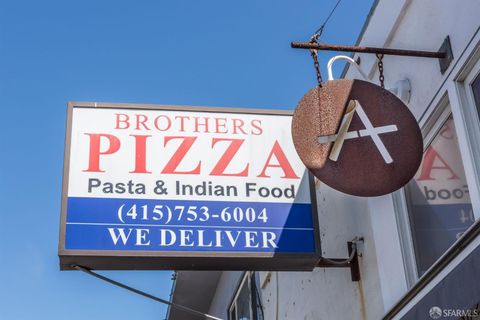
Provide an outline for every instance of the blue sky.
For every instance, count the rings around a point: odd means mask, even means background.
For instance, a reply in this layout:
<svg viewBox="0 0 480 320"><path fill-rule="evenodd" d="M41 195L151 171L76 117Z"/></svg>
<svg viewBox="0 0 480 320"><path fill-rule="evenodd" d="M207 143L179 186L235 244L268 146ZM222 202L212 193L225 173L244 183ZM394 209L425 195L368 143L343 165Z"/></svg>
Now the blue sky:
<svg viewBox="0 0 480 320"><path fill-rule="evenodd" d="M80 272L59 272L57 253L66 113L66 102L73 101L127 102L184 105L293 109L302 95L315 85L315 75L308 51L290 49L290 41L307 40L328 14L337 0L255 0L232 1L224 0L178 0L174 1L148 0L127 1L121 0L44 1L0 0L0 201L0 319L113 319L164 319L166 307L105 283ZM323 42L339 44L354 44L372 4L372 0L343 0L324 31ZM171 271L111 271L104 274L168 300L171 287ZM335 53L322 53L320 61L326 79L325 63ZM340 63L335 69L338 76L342 67Z"/></svg>

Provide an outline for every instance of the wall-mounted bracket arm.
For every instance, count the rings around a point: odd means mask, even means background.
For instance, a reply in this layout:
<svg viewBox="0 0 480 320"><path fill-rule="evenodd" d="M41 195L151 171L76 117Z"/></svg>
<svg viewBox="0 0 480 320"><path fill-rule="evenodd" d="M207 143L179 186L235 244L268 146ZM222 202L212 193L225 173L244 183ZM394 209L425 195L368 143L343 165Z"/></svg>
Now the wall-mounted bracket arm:
<svg viewBox="0 0 480 320"><path fill-rule="evenodd" d="M337 45L312 42L291 42L291 47L298 49L319 50L345 52L354 52L376 54L417 57L428 58L435 58L439 59L441 72L444 73L453 59L453 56L449 36L447 36L439 50L440 51L430 51L410 50L378 47L358 46Z"/></svg>
<svg viewBox="0 0 480 320"><path fill-rule="evenodd" d="M321 257L316 267L323 268L350 268L352 281L360 281L360 273L358 257L358 242L363 242L363 238L355 238L354 240L347 242L349 257L346 259L331 258Z"/></svg>

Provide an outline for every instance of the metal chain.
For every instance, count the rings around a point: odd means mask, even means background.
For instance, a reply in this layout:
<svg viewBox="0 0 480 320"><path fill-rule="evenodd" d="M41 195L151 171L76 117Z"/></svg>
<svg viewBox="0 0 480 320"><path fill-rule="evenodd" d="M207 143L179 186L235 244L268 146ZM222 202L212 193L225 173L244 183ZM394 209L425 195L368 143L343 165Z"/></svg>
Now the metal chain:
<svg viewBox="0 0 480 320"><path fill-rule="evenodd" d="M310 51L312 58L314 62L314 67L316 72L317 82L319 87L322 87L322 83L323 81L318 60L318 50L311 49ZM311 37L310 42L311 43L318 43L317 41L321 34L322 30L320 29Z"/></svg>
<svg viewBox="0 0 480 320"><path fill-rule="evenodd" d="M377 53L376 56L378 60L379 78L381 88L385 88L384 83L384 75L383 60L384 54Z"/></svg>

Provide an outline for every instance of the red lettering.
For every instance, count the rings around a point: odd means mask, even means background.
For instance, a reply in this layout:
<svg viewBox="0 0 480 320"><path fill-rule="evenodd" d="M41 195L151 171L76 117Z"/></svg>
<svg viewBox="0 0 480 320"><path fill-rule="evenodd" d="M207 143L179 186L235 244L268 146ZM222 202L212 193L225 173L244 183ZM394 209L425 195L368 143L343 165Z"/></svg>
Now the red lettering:
<svg viewBox="0 0 480 320"><path fill-rule="evenodd" d="M240 119L232 119L233 121L233 134L238 134L237 132L237 128L242 133L244 134L248 134L243 130L244 122L244 121Z"/></svg>
<svg viewBox="0 0 480 320"><path fill-rule="evenodd" d="M116 118L116 122L115 129L128 129L130 125L129 122L129 116L126 114L115 114ZM121 127L121 125L123 122L123 127ZM121 119L122 118L124 119Z"/></svg>
<svg viewBox="0 0 480 320"><path fill-rule="evenodd" d="M190 119L190 117L188 116L175 116L175 119L180 119L180 130L181 132L185 132L184 123L185 119Z"/></svg>
<svg viewBox="0 0 480 320"><path fill-rule="evenodd" d="M135 156L135 169L134 171L130 171L130 173L152 173L149 171L147 171L146 166L146 144L147 138L152 137L149 135L132 135L135 139L135 145L136 149Z"/></svg>
<svg viewBox="0 0 480 320"><path fill-rule="evenodd" d="M214 176L247 176L248 174L249 165L247 164L245 168L241 172L237 173L225 173L226 168L230 163L233 158L238 151L245 140L243 139L213 138L212 143L212 149L217 142L224 141L229 141L231 142L222 156L209 175Z"/></svg>
<svg viewBox="0 0 480 320"><path fill-rule="evenodd" d="M224 134L228 132L228 130L226 128L226 118L215 118L215 133L220 133ZM220 131L220 128L224 129L224 131Z"/></svg>
<svg viewBox="0 0 480 320"><path fill-rule="evenodd" d="M150 130L145 123L146 121L147 123L148 117L146 115L140 114L136 114L136 130L141 130L140 125L142 125L145 130Z"/></svg>
<svg viewBox="0 0 480 320"><path fill-rule="evenodd" d="M166 131L170 129L172 123L169 117L168 117L164 115L160 115L155 118L154 123L155 128L160 131ZM165 128L160 128L159 123L159 119L162 118L166 119L166 124Z"/></svg>
<svg viewBox="0 0 480 320"><path fill-rule="evenodd" d="M429 146L425 153L423 161L421 167L421 171L418 181L431 180L436 180L431 177L432 171L433 169L440 170L446 170L450 172L450 176L449 180L458 179L459 178L452 169L438 153L432 146ZM440 165L435 165L434 163L437 158Z"/></svg>
<svg viewBox="0 0 480 320"><path fill-rule="evenodd" d="M263 130L261 126L261 120L252 120L251 123L251 125L254 129L251 130L251 134L254 135L261 135L263 132ZM255 129L257 130L254 130Z"/></svg>
<svg viewBox="0 0 480 320"><path fill-rule="evenodd" d="M201 117L203 118L198 117L194 117L195 125L195 131L193 132L200 132L199 129L200 126L203 126L205 128L203 132L208 133L209 133L208 122L209 118L207 117ZM200 119L204 119L205 122L204 123L200 123Z"/></svg>
<svg viewBox="0 0 480 320"><path fill-rule="evenodd" d="M179 139L183 139L183 140L179 147L164 168L162 173L167 174L200 174L201 161L199 161L195 169L188 171L176 171L177 168L195 141L196 141L197 137L175 136L166 136L164 142L165 147L170 140Z"/></svg>
<svg viewBox="0 0 480 320"><path fill-rule="evenodd" d="M256 177L271 177L266 175L266 171L268 167L277 168L281 168L285 175L281 178L295 179L299 178L295 173L286 156L279 144L278 141L275 141L274 145L263 168L261 173ZM277 160L279 164L272 164L270 163L274 155Z"/></svg>
<svg viewBox="0 0 480 320"><path fill-rule="evenodd" d="M106 172L100 169L100 156L105 155L112 154L118 151L120 147L120 140L116 136L109 134L96 134L84 133L90 137L89 163L88 169L82 171L87 172ZM102 152L100 149L101 145L101 141L102 137L108 139L109 144L107 150Z"/></svg>

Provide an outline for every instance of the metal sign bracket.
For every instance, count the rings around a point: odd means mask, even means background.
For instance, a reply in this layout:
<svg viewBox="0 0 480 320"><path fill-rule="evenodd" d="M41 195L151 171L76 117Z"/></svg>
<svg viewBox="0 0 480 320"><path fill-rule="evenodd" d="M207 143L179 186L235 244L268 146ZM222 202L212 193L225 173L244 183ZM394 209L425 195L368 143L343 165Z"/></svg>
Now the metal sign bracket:
<svg viewBox="0 0 480 320"><path fill-rule="evenodd" d="M346 259L331 258L321 257L316 267L323 268L350 268L351 276L352 281L356 282L361 280L360 271L358 257L359 257L358 246L358 242L363 242L363 238L356 238L351 241L347 242L348 252L350 256Z"/></svg>
<svg viewBox="0 0 480 320"><path fill-rule="evenodd" d="M385 48L377 47L355 46L338 45L318 43L316 42L291 42L291 48L314 50L334 51L347 52L354 52L376 54L386 55L409 56L427 58L435 58L439 59L441 73L443 74L447 69L453 59L453 55L449 36L447 36L444 41L439 50L435 52L431 51L407 50L403 49Z"/></svg>
<svg viewBox="0 0 480 320"><path fill-rule="evenodd" d="M439 50L439 52L445 52L446 56L443 58L439 59L440 69L442 75L443 75L450 65L454 57L453 56L451 44L449 36L447 36L441 46Z"/></svg>

